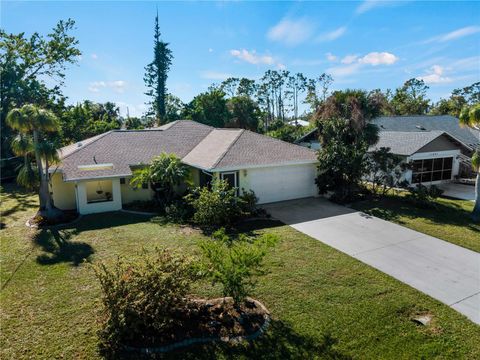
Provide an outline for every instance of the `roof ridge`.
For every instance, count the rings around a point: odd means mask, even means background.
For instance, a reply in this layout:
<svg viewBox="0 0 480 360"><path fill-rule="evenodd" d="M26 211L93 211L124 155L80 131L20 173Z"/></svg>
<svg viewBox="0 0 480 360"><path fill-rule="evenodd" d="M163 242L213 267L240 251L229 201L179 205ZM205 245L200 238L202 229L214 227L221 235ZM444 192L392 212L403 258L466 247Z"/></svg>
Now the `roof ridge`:
<svg viewBox="0 0 480 360"><path fill-rule="evenodd" d="M74 150L60 159L62 161L72 155L87 147L87 146L92 144L109 134L114 132L117 130L110 130L106 132L92 137L90 139L94 137L98 137L96 139L88 143L84 146L78 147ZM88 137L87 139L79 141L69 145L72 145L80 143L89 139Z"/></svg>
<svg viewBox="0 0 480 360"><path fill-rule="evenodd" d="M303 149L315 152L315 150L308 148L304 146L299 145L295 143L291 143L287 141L282 140L268 135L258 133L248 130L244 130L255 135L257 135L272 140L291 146L303 148ZM315 130L319 130L317 129L319 128L312 130L312 132Z"/></svg>
<svg viewBox="0 0 480 360"><path fill-rule="evenodd" d="M242 134L247 130L241 128L238 134L223 153L214 164L213 163L212 169L216 167L226 155L227 153L238 140Z"/></svg>

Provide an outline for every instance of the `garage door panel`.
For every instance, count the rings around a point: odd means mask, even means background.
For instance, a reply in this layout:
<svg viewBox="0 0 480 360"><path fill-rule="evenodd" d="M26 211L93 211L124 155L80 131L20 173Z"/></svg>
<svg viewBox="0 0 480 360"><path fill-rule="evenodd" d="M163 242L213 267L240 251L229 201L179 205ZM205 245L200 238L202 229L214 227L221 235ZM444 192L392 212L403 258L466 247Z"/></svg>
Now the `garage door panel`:
<svg viewBox="0 0 480 360"><path fill-rule="evenodd" d="M301 165L253 169L249 170L248 180L249 186L255 193L259 199L259 203L265 203L315 196L316 194L316 187L314 182L316 171L316 165Z"/></svg>

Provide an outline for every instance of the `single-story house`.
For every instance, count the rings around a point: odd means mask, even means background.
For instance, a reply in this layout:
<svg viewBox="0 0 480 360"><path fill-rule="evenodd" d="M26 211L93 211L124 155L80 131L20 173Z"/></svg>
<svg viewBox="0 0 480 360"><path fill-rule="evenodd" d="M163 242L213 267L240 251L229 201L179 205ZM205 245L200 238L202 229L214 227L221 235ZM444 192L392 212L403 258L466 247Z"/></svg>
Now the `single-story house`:
<svg viewBox="0 0 480 360"><path fill-rule="evenodd" d="M176 154L182 162L191 168L194 185L201 186L207 184L213 176L218 176L241 190L253 190L261 203L266 203L313 196L317 194L315 179L318 161L316 153L312 150L242 129L219 129L188 120L179 120L157 128L141 130L114 130L59 149L60 164L50 169L51 177L51 190L55 206L61 209L75 209L82 214L120 210L124 204L139 200L150 200L154 194L146 183L142 189L135 189L129 185L134 169L148 165L152 158L159 155L163 152Z"/></svg>
<svg viewBox="0 0 480 360"><path fill-rule="evenodd" d="M442 115L438 116L432 115L417 115L413 116L383 116L373 119L372 122L378 126L380 131L389 131L405 133L410 132L418 132L441 131L446 132L463 143L467 148L463 149L466 156L470 156L476 147L480 146L480 129L460 126L458 118L448 115ZM318 129L313 129L295 142L300 145L314 149L320 149Z"/></svg>
<svg viewBox="0 0 480 360"><path fill-rule="evenodd" d="M378 143L370 148L370 152L383 147L390 148L391 153L401 156L405 162L410 164L410 169L406 170L402 176L402 178L412 184L436 185L453 180L459 174L460 164L466 159L462 152L468 151L469 147L445 131L435 131L420 132L380 131Z"/></svg>

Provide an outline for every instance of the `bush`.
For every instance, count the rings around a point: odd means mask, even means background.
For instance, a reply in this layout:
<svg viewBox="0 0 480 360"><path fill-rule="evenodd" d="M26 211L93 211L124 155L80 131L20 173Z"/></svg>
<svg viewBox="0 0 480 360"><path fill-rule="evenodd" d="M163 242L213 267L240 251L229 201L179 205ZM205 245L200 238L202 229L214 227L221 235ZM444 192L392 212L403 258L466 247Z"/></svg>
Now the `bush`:
<svg viewBox="0 0 480 360"><path fill-rule="evenodd" d="M111 268L102 263L93 267L102 289L103 315L102 328L99 333L101 346L104 351L114 351L119 349L122 344L147 344L155 342L159 335L169 334L175 329L180 329L186 316L182 316L187 306L187 296L192 282L197 276L193 262L190 258L177 255L167 250L156 249L150 253L144 250L137 259L125 258L119 258Z"/></svg>
<svg viewBox="0 0 480 360"><path fill-rule="evenodd" d="M168 221L176 223L184 223L188 222L191 218L193 213L193 208L189 204L182 200L177 200L168 205L165 208L165 216Z"/></svg>
<svg viewBox="0 0 480 360"><path fill-rule="evenodd" d="M184 198L194 209L193 222L205 228L217 228L223 226L229 226L241 217L245 215L244 210L246 206L245 201L240 197L236 197L236 189L229 186L227 182L218 179L214 181L213 180L211 190L206 187L196 189Z"/></svg>
<svg viewBox="0 0 480 360"><path fill-rule="evenodd" d="M254 191L250 190L246 190L242 189L242 194L240 197L241 201L240 204L242 208L243 215L247 216L252 215L257 213L257 205L258 199L255 194Z"/></svg>
<svg viewBox="0 0 480 360"><path fill-rule="evenodd" d="M443 191L434 185L428 187L421 184L418 184L417 186L409 189L409 193L406 197L410 202L419 207L424 208L430 208L435 207L435 200L442 195Z"/></svg>
<svg viewBox="0 0 480 360"><path fill-rule="evenodd" d="M213 241L205 241L200 245L206 261L207 273L214 283L220 283L223 288L223 295L232 297L237 306L241 304L254 286L255 282L253 276L263 274L263 261L268 249L276 243L277 239L273 234L265 234L253 240L241 234L238 239L233 239L226 235L223 228L213 234Z"/></svg>

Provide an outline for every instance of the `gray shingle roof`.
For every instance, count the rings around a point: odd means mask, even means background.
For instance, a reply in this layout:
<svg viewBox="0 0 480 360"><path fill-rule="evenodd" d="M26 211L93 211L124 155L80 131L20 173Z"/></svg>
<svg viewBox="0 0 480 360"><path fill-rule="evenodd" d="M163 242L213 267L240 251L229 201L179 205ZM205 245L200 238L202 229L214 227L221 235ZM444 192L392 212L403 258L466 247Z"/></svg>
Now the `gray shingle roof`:
<svg viewBox="0 0 480 360"><path fill-rule="evenodd" d="M59 150L62 162L60 166L65 180L84 179L105 176L127 176L131 174L131 166L149 163L153 157L157 156L163 152L173 153L190 165L209 170L254 166L284 164L291 162L316 162L316 153L312 150L251 132L246 130L234 129L216 129L212 127L191 121L181 120L156 129L142 130L114 130L83 141L81 147L76 144L65 147ZM79 169L80 165L113 164L112 168L92 170Z"/></svg>
<svg viewBox="0 0 480 360"><path fill-rule="evenodd" d="M410 156L440 136L444 135L448 136L449 135L442 131L414 132L386 131L379 131L379 139L378 143L370 148L370 151L378 149L382 147L390 148L391 153L404 156Z"/></svg>
<svg viewBox="0 0 480 360"><path fill-rule="evenodd" d="M471 147L474 148L480 144L480 131L478 130L466 127L460 127L458 118L448 115L435 116L433 115L419 115L417 116L384 116L376 118L372 122L380 127L380 131L397 131L410 132L439 131L444 131Z"/></svg>

